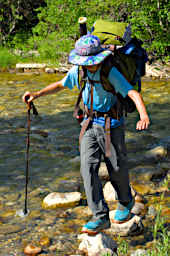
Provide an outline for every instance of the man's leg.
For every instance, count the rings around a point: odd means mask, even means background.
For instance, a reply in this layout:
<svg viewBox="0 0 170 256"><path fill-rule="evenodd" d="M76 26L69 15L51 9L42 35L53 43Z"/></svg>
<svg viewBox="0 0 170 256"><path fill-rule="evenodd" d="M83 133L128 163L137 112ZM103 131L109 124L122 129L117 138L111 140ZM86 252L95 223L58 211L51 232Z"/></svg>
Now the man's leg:
<svg viewBox="0 0 170 256"><path fill-rule="evenodd" d="M129 179L129 175L127 167L127 155L125 141L124 131L124 127L120 127L112 129L111 134L111 139L112 145L114 148L116 152L117 158L117 164L118 168L119 169L115 170L114 165L114 159L110 158L105 158L106 163L110 177L111 182L115 189L116 190L119 202L123 204L126 204L132 200L131 189L130 190Z"/></svg>
<svg viewBox="0 0 170 256"><path fill-rule="evenodd" d="M109 210L107 205L104 199L102 185L99 178L98 173L99 168L101 160L101 150L98 143L93 127L90 127L85 133L82 139L81 144L80 152L81 156L81 174L83 178L84 184L88 205L91 210L93 214L93 219L84 226L82 231L89 233L97 233L106 228L110 227L109 214Z"/></svg>
<svg viewBox="0 0 170 256"><path fill-rule="evenodd" d="M109 210L107 205L104 200L102 185L98 175L98 172L101 160L101 151L98 144L93 128L89 128L84 135L81 142L81 147L80 151L81 157L81 174L84 182L84 186L87 198L89 208L91 209L94 217L96 218L100 218L104 217L108 214Z"/></svg>
<svg viewBox="0 0 170 256"><path fill-rule="evenodd" d="M130 190L129 180L129 176L127 166L126 148L125 143L124 129L123 127L119 127L117 128L111 129L111 157L109 158L105 157L105 162L109 173L110 179L111 182L113 186L117 193L119 203L118 206L116 213L116 218L119 224L120 223L125 221L129 218L130 214L130 211L134 203L132 199L131 188ZM100 139L100 145L104 152L105 152L105 148L104 141L101 136Z"/></svg>

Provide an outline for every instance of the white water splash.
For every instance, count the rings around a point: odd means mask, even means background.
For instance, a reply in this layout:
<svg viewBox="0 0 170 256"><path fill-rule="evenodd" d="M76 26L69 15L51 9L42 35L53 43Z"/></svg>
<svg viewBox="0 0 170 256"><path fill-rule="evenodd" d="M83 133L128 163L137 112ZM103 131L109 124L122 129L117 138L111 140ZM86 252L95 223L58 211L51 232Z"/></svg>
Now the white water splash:
<svg viewBox="0 0 170 256"><path fill-rule="evenodd" d="M19 210L17 210L15 216L18 217L24 218L28 216L30 212L30 210L27 210L27 213L25 214L23 209Z"/></svg>

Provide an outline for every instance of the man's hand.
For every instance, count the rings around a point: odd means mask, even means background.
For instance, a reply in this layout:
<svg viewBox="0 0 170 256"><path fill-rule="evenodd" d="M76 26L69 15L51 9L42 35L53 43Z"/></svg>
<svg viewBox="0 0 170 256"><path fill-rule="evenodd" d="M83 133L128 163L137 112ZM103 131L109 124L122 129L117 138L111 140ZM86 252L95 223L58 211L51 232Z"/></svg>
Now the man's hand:
<svg viewBox="0 0 170 256"><path fill-rule="evenodd" d="M23 102L27 103L27 104L32 102L35 98L37 98L36 94L35 93L27 92L29 91L25 92L22 98Z"/></svg>
<svg viewBox="0 0 170 256"><path fill-rule="evenodd" d="M128 92L128 96L132 99L135 104L140 116L140 120L137 122L136 129L138 130L142 130L147 129L150 123L149 119L144 103L141 95L135 90L131 90Z"/></svg>
<svg viewBox="0 0 170 256"><path fill-rule="evenodd" d="M22 98L25 103L29 103L33 101L35 99L39 97L44 96L50 94L56 93L64 89L66 89L62 84L62 80L49 85L41 90L34 93L28 92L30 91L25 92L25 93Z"/></svg>
<svg viewBox="0 0 170 256"><path fill-rule="evenodd" d="M147 129L150 123L148 116L145 116L147 117L143 118L137 122L136 127L137 130L142 130Z"/></svg>

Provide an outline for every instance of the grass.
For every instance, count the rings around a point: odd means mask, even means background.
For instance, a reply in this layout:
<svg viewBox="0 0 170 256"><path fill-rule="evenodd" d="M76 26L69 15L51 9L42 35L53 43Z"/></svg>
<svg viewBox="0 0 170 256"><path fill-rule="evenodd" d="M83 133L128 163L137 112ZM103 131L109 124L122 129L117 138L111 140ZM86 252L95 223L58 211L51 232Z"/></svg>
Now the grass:
<svg viewBox="0 0 170 256"><path fill-rule="evenodd" d="M153 241L154 241L153 245L153 249L148 251L148 252L147 256L166 256L170 255L170 246L169 242L170 238L170 231L168 231L168 227L166 225L166 220L165 218L161 216L162 210L162 205L159 205L157 211L157 215L155 221L155 223L152 229L153 237ZM164 197L164 191L161 196L160 201L163 201ZM168 187L168 181L166 181L164 185L167 187Z"/></svg>
<svg viewBox="0 0 170 256"><path fill-rule="evenodd" d="M147 249L143 248L147 251L142 255L140 253L140 256L168 256L170 255L170 242L169 244L170 238L170 231L168 231L168 229L166 225L166 220L165 218L161 216L162 210L162 205L159 205L157 209L157 213L154 224L151 228L151 230L153 237L152 249ZM121 240L119 236L118 241L119 246L118 249L118 255L120 256L129 255L129 247L128 242L125 241L127 240ZM161 196L160 200L161 202L164 198L164 191ZM101 256L111 256L107 254L103 255ZM164 185L167 186L167 184Z"/></svg>
<svg viewBox="0 0 170 256"><path fill-rule="evenodd" d="M17 57L11 53L10 52L7 48L2 48L1 46L0 51L0 67L3 68L10 67L14 66L17 62Z"/></svg>
<svg viewBox="0 0 170 256"><path fill-rule="evenodd" d="M29 54L29 52L22 51L22 55L11 53L13 52L9 49L4 47L0 47L0 69L4 70L8 68L12 68L15 67L16 63L46 63L50 66L58 66L59 62L64 60L67 59L67 55L66 57L63 52L59 53L61 52L58 53L49 47L46 47L46 51L41 49L40 49L38 57L36 54ZM52 55L53 52L53 57Z"/></svg>

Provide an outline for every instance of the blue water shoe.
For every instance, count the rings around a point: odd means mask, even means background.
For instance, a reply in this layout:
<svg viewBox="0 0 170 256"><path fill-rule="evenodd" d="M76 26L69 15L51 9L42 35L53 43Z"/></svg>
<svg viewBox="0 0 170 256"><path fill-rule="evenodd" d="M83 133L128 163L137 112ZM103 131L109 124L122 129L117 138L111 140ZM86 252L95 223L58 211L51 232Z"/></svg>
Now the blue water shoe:
<svg viewBox="0 0 170 256"><path fill-rule="evenodd" d="M115 213L114 219L112 219L112 222L115 223L119 224L123 223L127 221L131 218L131 210L133 207L135 202L134 197L131 202L128 202L130 203L126 206L121 205L123 204L120 205L120 203Z"/></svg>
<svg viewBox="0 0 170 256"><path fill-rule="evenodd" d="M82 231L80 232L85 233L87 233L91 235L94 235L102 231L102 230L110 228L110 222L109 218L103 218L99 219L93 219L83 226Z"/></svg>

